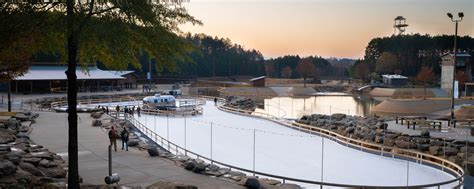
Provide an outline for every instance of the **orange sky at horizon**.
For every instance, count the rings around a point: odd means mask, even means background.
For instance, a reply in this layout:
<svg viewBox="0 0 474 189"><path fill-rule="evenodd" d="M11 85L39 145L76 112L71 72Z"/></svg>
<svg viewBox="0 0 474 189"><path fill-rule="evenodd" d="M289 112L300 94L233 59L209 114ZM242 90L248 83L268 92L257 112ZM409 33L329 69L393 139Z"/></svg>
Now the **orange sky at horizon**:
<svg viewBox="0 0 474 189"><path fill-rule="evenodd" d="M290 54L303 56L316 55L325 57L352 58L362 58L367 44L372 38L377 37L389 36L393 34L393 19L400 15L405 17L409 25L406 33L417 33L434 35L443 34L454 34L454 25L445 14L449 12L464 12L465 16L459 26L459 35L467 35L474 36L474 1L467 0L334 0L245 0L192 0L184 4L190 14L203 22L203 26L194 26L187 24L180 27L183 32L199 33L226 38L249 49L258 49L266 58L281 56Z"/></svg>

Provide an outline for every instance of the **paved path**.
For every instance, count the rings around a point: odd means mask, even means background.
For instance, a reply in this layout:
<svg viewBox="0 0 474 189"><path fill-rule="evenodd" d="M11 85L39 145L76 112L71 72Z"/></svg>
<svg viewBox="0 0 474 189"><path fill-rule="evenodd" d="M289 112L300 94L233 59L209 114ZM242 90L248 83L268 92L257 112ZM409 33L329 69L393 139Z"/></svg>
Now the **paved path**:
<svg viewBox="0 0 474 189"><path fill-rule="evenodd" d="M423 127L423 129L419 128L419 126L416 127L416 130L413 130L411 126L409 130L406 125L396 124L395 121L389 121L387 122L388 126L388 129L410 135L420 135L422 130L426 129L430 132L430 136L437 138L445 138L465 141L467 137L468 141L474 142L474 136L470 136L470 128L463 126L459 125L455 128L447 128L447 122L445 121L442 122L442 128L441 132L436 129Z"/></svg>
<svg viewBox="0 0 474 189"><path fill-rule="evenodd" d="M121 184L136 186L147 186L159 181L169 181L178 182L195 185L201 188L226 189L239 188L243 188L242 186L226 181L190 172L175 164L171 161L163 158L155 158L149 157L146 151L140 151L135 148L130 148L128 152L119 150L113 153L113 172L119 173L121 177ZM104 177L108 174L107 153L108 140L106 131L100 128L90 126L92 121L89 114L79 114L78 128L79 136L79 172L85 183L94 184L104 184ZM43 145L51 151L57 153L67 160L67 138L66 115L61 113L44 112L40 112L40 116L37 120L30 135L31 139L37 143Z"/></svg>

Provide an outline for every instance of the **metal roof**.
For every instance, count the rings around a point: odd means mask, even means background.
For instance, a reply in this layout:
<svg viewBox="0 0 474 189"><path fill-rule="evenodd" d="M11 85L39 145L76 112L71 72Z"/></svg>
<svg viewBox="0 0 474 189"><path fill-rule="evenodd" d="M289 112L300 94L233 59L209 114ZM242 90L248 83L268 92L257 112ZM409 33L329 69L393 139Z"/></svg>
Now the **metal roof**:
<svg viewBox="0 0 474 189"><path fill-rule="evenodd" d="M261 76L259 77L258 77L250 79L250 81L254 81L259 80L267 77L265 76Z"/></svg>
<svg viewBox="0 0 474 189"><path fill-rule="evenodd" d="M136 71L124 70L125 71L119 70L105 70L103 71L107 71L115 75L122 76L124 76L131 73L133 73Z"/></svg>
<svg viewBox="0 0 474 189"><path fill-rule="evenodd" d="M22 81L29 80L27 81L36 80L67 80L67 75L66 77L65 71L67 70L67 66L30 66L27 73L22 76L16 78L13 80ZM77 80L103 80L110 79L114 80L125 79L125 78L107 71L101 70L94 66L88 66L85 71L82 67L77 67L76 70Z"/></svg>
<svg viewBox="0 0 474 189"><path fill-rule="evenodd" d="M393 74L395 75L393 75L385 74L387 75L382 75L382 77L393 79L406 79L409 78L401 75Z"/></svg>
<svg viewBox="0 0 474 189"><path fill-rule="evenodd" d="M458 52L457 54L456 52L456 57L470 57L472 56L468 53L464 52ZM454 53L448 53L441 55L441 57L448 56L448 55L450 56L454 56Z"/></svg>

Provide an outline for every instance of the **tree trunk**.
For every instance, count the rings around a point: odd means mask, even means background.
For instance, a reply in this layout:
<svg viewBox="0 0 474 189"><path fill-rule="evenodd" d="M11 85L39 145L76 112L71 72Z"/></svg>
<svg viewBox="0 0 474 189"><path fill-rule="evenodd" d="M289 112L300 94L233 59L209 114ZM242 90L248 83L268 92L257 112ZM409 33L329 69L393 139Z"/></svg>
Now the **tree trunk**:
<svg viewBox="0 0 474 189"><path fill-rule="evenodd" d="M74 0L67 0L67 25L68 59L68 68L66 72L68 85L67 92L68 110L67 108L68 118L68 184L68 189L76 189L80 188L79 182L78 163L78 144L77 121L77 78L76 73L78 42L78 38L77 34L74 30L74 11L73 13Z"/></svg>
<svg viewBox="0 0 474 189"><path fill-rule="evenodd" d="M8 112L11 112L11 108L12 104L11 99L11 80L9 80L8 83L8 93L7 91L8 95L7 93L8 103Z"/></svg>

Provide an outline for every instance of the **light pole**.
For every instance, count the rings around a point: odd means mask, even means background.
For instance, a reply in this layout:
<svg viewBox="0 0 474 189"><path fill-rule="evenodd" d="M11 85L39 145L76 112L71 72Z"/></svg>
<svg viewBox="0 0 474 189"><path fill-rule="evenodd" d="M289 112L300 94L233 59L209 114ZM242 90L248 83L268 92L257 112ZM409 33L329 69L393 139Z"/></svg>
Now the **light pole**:
<svg viewBox="0 0 474 189"><path fill-rule="evenodd" d="M463 20L464 14L461 12L459 12L458 15L459 19L456 20L452 17L454 16L450 13L447 13L447 16L452 20L450 21L455 22L455 33L454 44L454 48L453 57L454 55L453 66L452 84L451 95L451 110L449 126L450 125L452 124L455 128L454 117L454 108L455 100L454 102L455 78L456 69L457 53L457 41L458 23Z"/></svg>

